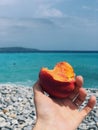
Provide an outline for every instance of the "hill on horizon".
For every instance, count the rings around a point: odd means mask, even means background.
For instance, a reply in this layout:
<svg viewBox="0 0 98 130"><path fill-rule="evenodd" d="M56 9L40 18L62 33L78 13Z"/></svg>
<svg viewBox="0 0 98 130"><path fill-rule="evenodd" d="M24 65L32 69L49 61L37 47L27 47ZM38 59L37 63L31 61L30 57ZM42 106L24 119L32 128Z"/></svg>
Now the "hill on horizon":
<svg viewBox="0 0 98 130"><path fill-rule="evenodd" d="M94 53L98 53L98 50L41 50L34 48L18 47L1 47L0 49L0 53L27 53L40 52L44 52L42 53L46 52L44 53L48 52L46 53L51 52L49 53L54 52L62 52L60 53L66 52L73 53L74 52L78 52L76 53L81 52L82 53L83 52L87 53L90 52Z"/></svg>
<svg viewBox="0 0 98 130"><path fill-rule="evenodd" d="M18 47L1 47L0 50L1 53L5 53L9 52L9 53L22 52L35 52L40 50L32 48Z"/></svg>

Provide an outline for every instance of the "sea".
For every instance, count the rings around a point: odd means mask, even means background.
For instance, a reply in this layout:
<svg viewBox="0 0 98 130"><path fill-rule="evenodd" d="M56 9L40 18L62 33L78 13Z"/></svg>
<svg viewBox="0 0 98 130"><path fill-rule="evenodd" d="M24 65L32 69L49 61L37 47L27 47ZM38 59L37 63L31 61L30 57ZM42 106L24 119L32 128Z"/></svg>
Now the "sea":
<svg viewBox="0 0 98 130"><path fill-rule="evenodd" d="M65 61L72 65L74 69L76 75L82 75L84 79L84 82L83 87L88 88L97 88L98 90L98 52L36 52L32 53L0 53L0 85L15 85L21 87L21 86L28 87L32 87L36 81L37 81L39 76L39 72L42 67L46 67L50 69L54 69L53 68L58 62Z"/></svg>

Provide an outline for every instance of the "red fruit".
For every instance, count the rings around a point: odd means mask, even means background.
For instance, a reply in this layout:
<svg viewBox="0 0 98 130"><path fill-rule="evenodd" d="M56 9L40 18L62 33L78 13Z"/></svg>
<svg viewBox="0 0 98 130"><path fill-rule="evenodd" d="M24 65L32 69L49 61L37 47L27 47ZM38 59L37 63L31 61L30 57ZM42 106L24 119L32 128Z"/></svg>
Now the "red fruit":
<svg viewBox="0 0 98 130"><path fill-rule="evenodd" d="M74 83L75 85L75 74L73 69L71 65L66 62L60 62L57 64L56 65L53 70L49 70L48 68L42 68L39 73L39 81L40 85L44 91L48 93L51 97L60 98L64 98L70 95L70 93L74 90L75 86Z"/></svg>

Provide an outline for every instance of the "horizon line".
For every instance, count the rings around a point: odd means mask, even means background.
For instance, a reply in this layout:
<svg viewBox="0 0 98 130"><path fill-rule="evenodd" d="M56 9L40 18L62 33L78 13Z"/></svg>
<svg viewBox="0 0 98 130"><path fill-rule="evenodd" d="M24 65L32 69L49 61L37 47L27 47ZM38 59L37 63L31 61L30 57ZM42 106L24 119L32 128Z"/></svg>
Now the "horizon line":
<svg viewBox="0 0 98 130"><path fill-rule="evenodd" d="M98 50L73 50L75 49L71 50L73 49L68 50L64 50L60 49L61 50L55 49L51 49L53 50L49 49L49 50L45 49L41 49L26 47L18 47L20 46L13 47L9 46L11 47L0 47L0 51L7 51L7 52L11 51L15 52L13 51L18 51L23 52L21 51L35 52L98 52Z"/></svg>

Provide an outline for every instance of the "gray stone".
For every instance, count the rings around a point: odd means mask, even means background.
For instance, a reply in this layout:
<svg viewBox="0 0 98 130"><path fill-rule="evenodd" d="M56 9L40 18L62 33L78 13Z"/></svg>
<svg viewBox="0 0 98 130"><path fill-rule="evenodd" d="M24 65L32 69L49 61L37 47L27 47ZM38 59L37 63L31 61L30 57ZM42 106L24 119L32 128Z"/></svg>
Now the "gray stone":
<svg viewBox="0 0 98 130"><path fill-rule="evenodd" d="M2 127L0 130L13 130L11 128L7 127Z"/></svg>
<svg viewBox="0 0 98 130"><path fill-rule="evenodd" d="M18 123L21 124L25 123L25 120L23 119L18 119Z"/></svg>
<svg viewBox="0 0 98 130"><path fill-rule="evenodd" d="M87 124L83 123L81 125L80 123L79 130L88 130L89 126Z"/></svg>
<svg viewBox="0 0 98 130"><path fill-rule="evenodd" d="M13 119L12 122L12 124L18 125L18 123L17 119Z"/></svg>
<svg viewBox="0 0 98 130"><path fill-rule="evenodd" d="M0 117L0 124L4 122L5 122L5 118L1 116Z"/></svg>
<svg viewBox="0 0 98 130"><path fill-rule="evenodd" d="M98 127L96 126L92 126L87 129L89 130L98 130Z"/></svg>
<svg viewBox="0 0 98 130"><path fill-rule="evenodd" d="M23 128L21 129L24 130L32 130L32 126L28 125Z"/></svg>
<svg viewBox="0 0 98 130"><path fill-rule="evenodd" d="M32 126L33 128L36 122L36 115L34 103L33 96L32 88L28 88L20 86L20 87L15 86L17 85L9 86L11 85L7 85L3 86L0 86L0 125L3 124L0 127L0 130L32 130ZM95 95L97 100L97 103L93 110L90 113L83 121L79 126L77 129L78 130L89 130L87 129L94 130L98 129L98 90L91 89L87 89L88 95L85 102L81 105L81 109L85 106L88 100L91 95Z"/></svg>

